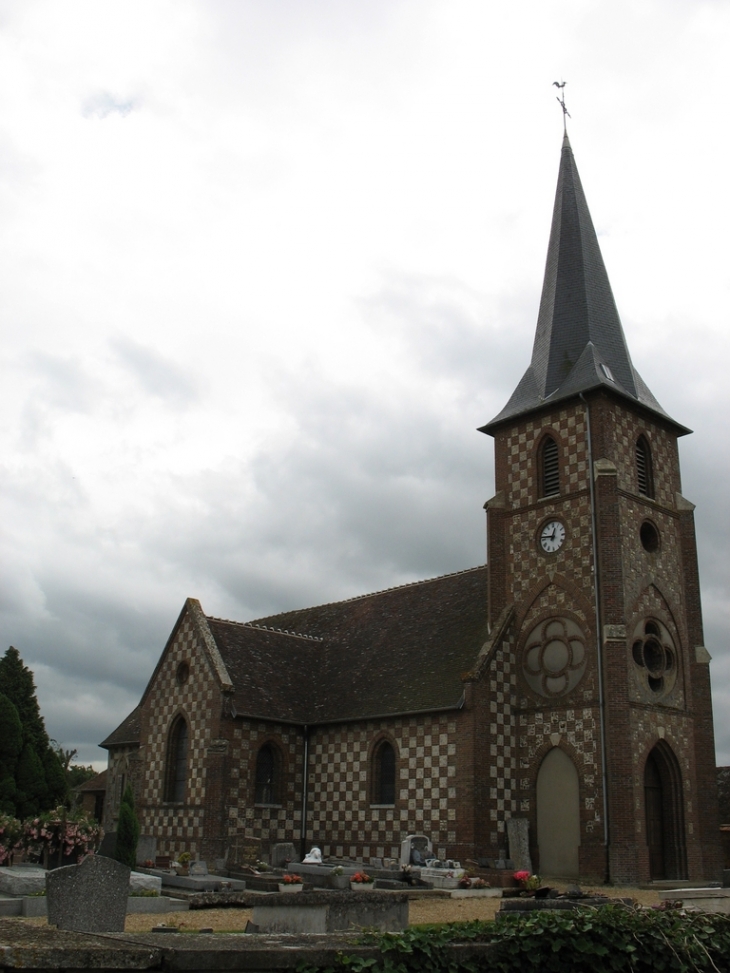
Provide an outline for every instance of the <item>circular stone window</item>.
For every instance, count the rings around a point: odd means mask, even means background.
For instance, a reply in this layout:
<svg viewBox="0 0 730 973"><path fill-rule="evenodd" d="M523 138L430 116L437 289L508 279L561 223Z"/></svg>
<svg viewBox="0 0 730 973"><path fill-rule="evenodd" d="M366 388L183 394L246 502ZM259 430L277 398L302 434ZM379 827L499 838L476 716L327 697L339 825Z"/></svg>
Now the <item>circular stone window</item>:
<svg viewBox="0 0 730 973"><path fill-rule="evenodd" d="M634 663L641 682L644 687L653 698L670 692L676 681L677 672L676 663L676 652L672 637L664 624L655 619L648 619L639 623L634 630L631 650Z"/></svg>
<svg viewBox="0 0 730 973"><path fill-rule="evenodd" d="M581 628L574 620L563 617L548 619L535 626L528 636L523 653L523 673L531 689L542 696L550 698L564 695L572 690L582 678L586 664L585 642Z"/></svg>
<svg viewBox="0 0 730 973"><path fill-rule="evenodd" d="M645 520L640 527L640 538L642 545L647 552L653 553L658 550L660 542L660 536L657 528L651 521Z"/></svg>
<svg viewBox="0 0 730 973"><path fill-rule="evenodd" d="M178 666L176 672L176 683L181 686L187 682L190 672L189 664L186 662L181 662Z"/></svg>

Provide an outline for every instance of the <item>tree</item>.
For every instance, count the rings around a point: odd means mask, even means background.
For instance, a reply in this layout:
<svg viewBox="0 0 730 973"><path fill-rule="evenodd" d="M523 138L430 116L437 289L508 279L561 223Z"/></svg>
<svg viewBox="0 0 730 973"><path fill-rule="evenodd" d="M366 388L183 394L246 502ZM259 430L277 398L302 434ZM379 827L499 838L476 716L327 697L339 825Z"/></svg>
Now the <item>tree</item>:
<svg viewBox="0 0 730 973"><path fill-rule="evenodd" d="M120 805L117 829L115 852L114 856L116 860L134 869L136 865L136 853L140 830L139 822L135 812L133 791L131 785L127 784L122 797Z"/></svg>
<svg viewBox="0 0 730 973"><path fill-rule="evenodd" d="M66 784L69 792L93 778L97 773L91 765L85 766L71 763L78 753L77 749L66 750L56 739L50 739L51 746L65 777Z"/></svg>
<svg viewBox="0 0 730 973"><path fill-rule="evenodd" d="M0 660L0 692L15 709L21 728L21 744L13 762L4 748L4 743L0 745L0 765L5 758L5 770L0 766L0 808L22 816L31 816L55 807L67 799L68 789L63 770L51 746L38 703L32 672L23 663L17 650L11 646ZM0 719L14 724L9 708L0 706ZM15 804L15 812L9 810L9 803Z"/></svg>
<svg viewBox="0 0 730 973"><path fill-rule="evenodd" d="M71 790L82 785L97 775L97 772L92 765L71 764L67 770L67 779L68 785Z"/></svg>
<svg viewBox="0 0 730 973"><path fill-rule="evenodd" d="M0 693L0 812L13 816L16 814L16 806L17 786L15 780L15 776L18 759L22 748L22 727L17 709L12 702L4 693Z"/></svg>

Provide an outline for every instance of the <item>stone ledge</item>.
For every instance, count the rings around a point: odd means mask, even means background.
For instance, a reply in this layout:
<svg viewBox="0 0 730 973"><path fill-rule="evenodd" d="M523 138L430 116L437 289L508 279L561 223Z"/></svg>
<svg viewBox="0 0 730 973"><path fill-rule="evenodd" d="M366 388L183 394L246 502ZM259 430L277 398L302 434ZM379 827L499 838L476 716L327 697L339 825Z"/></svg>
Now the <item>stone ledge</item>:
<svg viewBox="0 0 730 973"><path fill-rule="evenodd" d="M0 923L0 961L0 967L23 972L101 970L107 971L158 970L168 973L190 973L208 971L212 973L292 973L301 962L320 968L333 966L342 952L364 960L381 958L382 954L379 948L362 945L362 934L296 935L195 934L167 933L162 937L158 934L111 934L95 935L61 932L52 928L31 925L21 920L5 919ZM453 968L475 959L486 969L490 947L484 944L448 944L443 948Z"/></svg>

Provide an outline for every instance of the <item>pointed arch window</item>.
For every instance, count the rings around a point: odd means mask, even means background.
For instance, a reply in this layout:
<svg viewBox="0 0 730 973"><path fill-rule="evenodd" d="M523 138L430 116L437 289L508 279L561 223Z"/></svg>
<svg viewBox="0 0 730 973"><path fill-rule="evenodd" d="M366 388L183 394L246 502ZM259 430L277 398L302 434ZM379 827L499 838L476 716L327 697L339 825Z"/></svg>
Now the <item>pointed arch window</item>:
<svg viewBox="0 0 730 973"><path fill-rule="evenodd" d="M654 489L652 463L650 447L647 438L642 434L638 439L636 443L636 462L638 491L640 494L652 499L654 498Z"/></svg>
<svg viewBox="0 0 730 973"><path fill-rule="evenodd" d="M255 783L255 804L280 804L280 772L281 762L277 748L271 743L265 743L258 751L256 762Z"/></svg>
<svg viewBox="0 0 730 973"><path fill-rule="evenodd" d="M394 805L396 789L396 756L394 746L387 740L383 740L378 744L373 752L371 773L372 787L372 803L379 805Z"/></svg>
<svg viewBox="0 0 730 973"><path fill-rule="evenodd" d="M541 445L539 459L540 486L541 490L540 496L545 497L559 494L560 490L559 461L559 455L558 444L552 436L546 436Z"/></svg>
<svg viewBox="0 0 730 973"><path fill-rule="evenodd" d="M183 803L185 798L186 786L188 774L188 726L186 721L182 716L178 716L173 723L168 738L168 745L165 784L165 801L173 803Z"/></svg>

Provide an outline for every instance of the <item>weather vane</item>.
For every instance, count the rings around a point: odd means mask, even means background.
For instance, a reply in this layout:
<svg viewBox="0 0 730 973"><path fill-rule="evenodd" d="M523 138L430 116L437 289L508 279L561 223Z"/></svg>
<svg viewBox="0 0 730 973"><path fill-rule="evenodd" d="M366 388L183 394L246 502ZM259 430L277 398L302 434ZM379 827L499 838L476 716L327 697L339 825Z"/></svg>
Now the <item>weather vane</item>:
<svg viewBox="0 0 730 973"><path fill-rule="evenodd" d="M571 117L565 105L564 90L566 83L565 81L559 82L555 81L553 85L560 89L560 96L556 96L561 106L563 112L564 126L564 133L567 133L567 117Z"/></svg>

